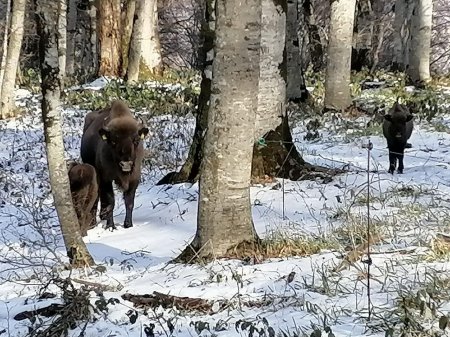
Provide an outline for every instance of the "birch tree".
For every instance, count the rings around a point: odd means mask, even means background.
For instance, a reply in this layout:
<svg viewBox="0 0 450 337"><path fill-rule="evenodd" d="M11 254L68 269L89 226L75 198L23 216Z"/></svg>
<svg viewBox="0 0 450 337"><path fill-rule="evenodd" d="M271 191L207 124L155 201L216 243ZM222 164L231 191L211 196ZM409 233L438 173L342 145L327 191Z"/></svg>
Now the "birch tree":
<svg viewBox="0 0 450 337"><path fill-rule="evenodd" d="M74 75L75 69L75 48L76 26L78 14L77 11L77 0L68 0L67 23L67 35L66 64L65 71L67 76L71 76Z"/></svg>
<svg viewBox="0 0 450 337"><path fill-rule="evenodd" d="M432 15L433 5L432 0L415 0L411 22L409 50L409 65L407 72L412 82L416 84L422 84L426 82L430 79L430 62L431 40Z"/></svg>
<svg viewBox="0 0 450 337"><path fill-rule="evenodd" d="M104 76L119 77L121 74L122 55L121 46L121 0L104 0L100 1L97 1L97 22L100 60L99 69L99 75Z"/></svg>
<svg viewBox="0 0 450 337"><path fill-rule="evenodd" d="M142 51L140 67L140 72L142 75L147 77L151 74L162 74L162 61L160 39L159 41L158 23L157 0L141 0L141 15L143 19L142 34L142 40L141 45Z"/></svg>
<svg viewBox="0 0 450 337"><path fill-rule="evenodd" d="M86 68L91 69L91 73L96 74L99 69L99 52L97 26L97 11L96 0L89 0L89 8L90 28L90 32L89 37L90 35L89 45L90 49L91 59L87 59Z"/></svg>
<svg viewBox="0 0 450 337"><path fill-rule="evenodd" d="M35 0L37 13L36 17L39 40L39 50L40 60L42 100L41 105L50 181L55 206L61 228L62 235L70 262L74 266L92 265L94 262L87 249L82 239L76 213L72 204L68 176L64 156L64 149L60 108L61 78L61 73L59 69L58 35L59 25L59 3L51 0Z"/></svg>
<svg viewBox="0 0 450 337"><path fill-rule="evenodd" d="M14 93L15 83L23 37L26 0L14 0L12 6L10 26L6 60L2 83L1 84L0 110L1 112L0 117L3 119L15 116Z"/></svg>
<svg viewBox="0 0 450 337"><path fill-rule="evenodd" d="M356 0L336 0L331 3L328 50L327 57L324 104L326 109L335 109L339 110L347 108L351 104L350 87L351 61L352 41Z"/></svg>
<svg viewBox="0 0 450 337"><path fill-rule="evenodd" d="M281 119L285 111L287 90L296 90L286 85L286 67L287 63L284 54L286 37L287 15L289 2L283 1L262 0L261 37L261 47L258 98L258 104L255 130L255 141L264 136L266 132L273 130L281 123ZM300 70L293 67L289 71L296 72ZM291 15L297 16L296 8ZM294 23L289 21L288 25ZM293 88L296 83L292 83Z"/></svg>
<svg viewBox="0 0 450 337"><path fill-rule="evenodd" d="M140 17L140 8L136 8L136 0L127 0L125 4L124 10L122 14L122 40L121 44L122 54L122 74L126 74L128 67L130 49L132 48L131 44L132 34L134 28L136 24L137 18L134 16ZM139 3L143 1L138 0ZM142 32L142 26L141 29Z"/></svg>
<svg viewBox="0 0 450 337"><path fill-rule="evenodd" d="M1 52L2 57L0 61L0 100L2 96L1 92L2 90L2 86L6 64L8 45L9 31L11 6L11 2L12 1L8 0L6 2L5 22L4 27L3 37L2 48L2 54ZM0 116L1 118L1 113Z"/></svg>
<svg viewBox="0 0 450 337"><path fill-rule="evenodd" d="M59 67L62 89L64 88L66 77L66 63L67 41L67 7L66 0L58 0L58 55Z"/></svg>
<svg viewBox="0 0 450 337"><path fill-rule="evenodd" d="M199 206L196 237L181 255L180 259L190 261L194 256L200 259L225 256L234 248L246 243L253 246L258 240L251 216L250 193L251 160L254 140L255 120L257 105L257 97L255 93L258 89L260 46L261 0L249 0L245 2L237 0L216 0L215 58L213 65L211 98L205 142L203 167L199 185Z"/></svg>
<svg viewBox="0 0 450 337"><path fill-rule="evenodd" d="M146 22L145 15L149 15L149 13L144 13L143 9L144 9L146 1L144 0L137 0L135 13L134 18L132 25L132 29L131 38L129 45L128 60L126 78L127 76L127 82L130 83L138 81L139 75L139 70L141 61L142 53L142 44L143 40L144 26Z"/></svg>

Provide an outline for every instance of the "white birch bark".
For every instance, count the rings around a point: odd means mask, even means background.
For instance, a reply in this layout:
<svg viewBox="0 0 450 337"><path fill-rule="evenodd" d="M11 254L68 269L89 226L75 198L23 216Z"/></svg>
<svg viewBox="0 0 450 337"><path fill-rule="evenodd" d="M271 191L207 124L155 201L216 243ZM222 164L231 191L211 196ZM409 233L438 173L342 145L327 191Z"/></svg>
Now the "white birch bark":
<svg viewBox="0 0 450 337"><path fill-rule="evenodd" d="M356 0L336 0L331 3L331 9L329 33L325 87L325 98L324 103L326 108L341 110L347 108L351 103L350 89L351 59L351 53L353 32L355 8Z"/></svg>
<svg viewBox="0 0 450 337"><path fill-rule="evenodd" d="M7 0L6 5L5 21L3 38L2 47L2 57L0 61L0 100L1 98L2 86L6 64L7 54L8 48L9 30L10 24L11 0Z"/></svg>
<svg viewBox="0 0 450 337"><path fill-rule="evenodd" d="M58 56L60 76L62 83L62 91L65 83L66 75L66 63L67 41L67 7L66 0L58 0L58 12L59 10L58 19Z"/></svg>
<svg viewBox="0 0 450 337"><path fill-rule="evenodd" d="M286 6L286 1L282 1L262 0L261 42L260 66L257 117L255 131L255 141L266 133L280 125L282 120L280 117L284 115L286 102L286 62L284 56L286 33L286 9L283 4ZM300 73L299 63L296 67L291 67L288 71ZM290 87L288 82L288 91L291 86L291 94L296 84L300 89L300 83L291 83ZM287 79L296 80L295 74ZM296 7L293 15L296 15Z"/></svg>
<svg viewBox="0 0 450 337"><path fill-rule="evenodd" d="M158 29L158 23L157 0L144 0L141 13L144 21L143 25L141 46L142 50L141 61L141 73L146 76L148 72L152 74L160 73L162 66L161 46L160 45Z"/></svg>
<svg viewBox="0 0 450 337"><path fill-rule="evenodd" d="M411 28L409 54L409 65L407 72L413 83L422 83L427 82L430 78L430 62L431 40L432 12L433 8L433 4L432 0L415 0L415 4L411 21Z"/></svg>
<svg viewBox="0 0 450 337"><path fill-rule="evenodd" d="M0 117L3 119L15 116L14 115L14 93L16 77L22 43L24 30L24 24L26 0L14 0L12 7L10 30L7 52L7 55L5 69L3 77L0 101Z"/></svg>
<svg viewBox="0 0 450 337"><path fill-rule="evenodd" d="M198 252L200 257L225 256L230 249L243 242L254 242L257 237L254 229L251 212L249 187L251 175L251 168L257 101L260 53L261 0L249 0L245 2L238 0L216 0L216 37L211 99L200 181L199 209L196 235L192 245Z"/></svg>

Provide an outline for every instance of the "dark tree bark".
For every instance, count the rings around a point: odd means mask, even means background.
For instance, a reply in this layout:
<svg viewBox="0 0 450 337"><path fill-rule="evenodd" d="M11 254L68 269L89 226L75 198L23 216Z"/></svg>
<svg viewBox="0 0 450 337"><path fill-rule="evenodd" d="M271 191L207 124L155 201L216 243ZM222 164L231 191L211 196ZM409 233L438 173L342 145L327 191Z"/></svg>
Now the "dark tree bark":
<svg viewBox="0 0 450 337"><path fill-rule="evenodd" d="M355 22L353 35L354 45L352 49L351 69L357 71L361 71L363 67L371 68L373 64L372 53L372 41L375 23L374 20L372 5L372 0L359 0L357 3L355 15Z"/></svg>
<svg viewBox="0 0 450 337"><path fill-rule="evenodd" d="M172 172L163 177L156 185L167 184L175 184L183 182L194 182L198 180L200 172L200 167L203 156L203 143L206 130L211 90L212 66L214 55L214 42L215 34L211 27L215 21L214 9L210 1L206 1L205 16L201 31L203 42L200 52L200 56L202 64L202 72L201 89L199 97L198 108L196 115L196 125L192 143L186 160L179 172Z"/></svg>
<svg viewBox="0 0 450 337"><path fill-rule="evenodd" d="M287 3L286 24L285 53L287 60L287 73L286 94L288 101L299 103L306 100L308 96L302 67L300 45L298 32L298 28L300 23L299 19L298 0L288 0Z"/></svg>
<svg viewBox="0 0 450 337"><path fill-rule="evenodd" d="M324 57L323 48L319 32L319 28L316 22L312 5L311 0L303 0L303 14L304 16L309 39L309 47L310 59L313 66L313 71L317 72L324 68Z"/></svg>
<svg viewBox="0 0 450 337"><path fill-rule="evenodd" d="M122 68L121 28L121 4L120 0L102 0L97 2L98 37L100 49L99 52L100 57L99 72L99 76L105 76L120 77Z"/></svg>

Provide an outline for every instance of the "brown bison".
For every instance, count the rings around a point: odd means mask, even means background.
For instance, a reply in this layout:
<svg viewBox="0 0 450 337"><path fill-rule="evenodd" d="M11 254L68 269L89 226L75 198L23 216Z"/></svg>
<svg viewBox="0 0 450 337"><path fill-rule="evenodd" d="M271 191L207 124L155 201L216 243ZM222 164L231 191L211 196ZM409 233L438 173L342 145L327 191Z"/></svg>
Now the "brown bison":
<svg viewBox="0 0 450 337"><path fill-rule="evenodd" d="M88 164L81 164L70 160L67 164L72 200L77 216L80 227L81 235L86 237L87 233L87 230L95 226L95 215L93 218L91 211L98 197L98 188L96 172L94 167Z"/></svg>
<svg viewBox="0 0 450 337"><path fill-rule="evenodd" d="M403 161L405 148L411 147L411 144L407 143L408 139L411 137L413 129L413 117L408 108L404 105L397 102L390 109L388 114L384 115L383 128L383 133L387 141L389 152L389 173L393 174L397 165L397 159L398 161L398 173L403 173L404 167Z"/></svg>
<svg viewBox="0 0 450 337"><path fill-rule="evenodd" d="M113 188L113 181L122 190L126 209L126 215L124 223L124 228L133 227L132 216L135 194L141 176L141 165L144 153L142 140L148 135L149 129L136 120L125 103L121 101L114 101L111 106L102 110L90 112L86 115L81 144L81 157L83 162L91 164L96 170L99 188L99 196L101 205L100 218L106 221L106 228L116 229L113 219L113 211L115 202ZM92 213L96 215L98 200L94 205Z"/></svg>

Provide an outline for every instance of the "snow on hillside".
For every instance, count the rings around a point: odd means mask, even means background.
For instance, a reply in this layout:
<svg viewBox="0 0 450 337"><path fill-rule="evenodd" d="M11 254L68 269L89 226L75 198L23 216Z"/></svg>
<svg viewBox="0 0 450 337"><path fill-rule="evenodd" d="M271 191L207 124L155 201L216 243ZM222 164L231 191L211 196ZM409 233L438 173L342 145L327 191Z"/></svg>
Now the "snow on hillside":
<svg viewBox="0 0 450 337"><path fill-rule="evenodd" d="M306 161L349 170L328 183L317 181L281 181L251 187L255 227L261 237L282 238L289 242L304 242L305 246L321 243L320 251L303 257L279 257L255 264L250 261L218 260L206 265L168 264L192 239L196 229L198 185L155 186L154 183L170 168L157 166L162 161L172 160L175 166L181 164L186 155L194 125L194 118L163 116L151 120L156 135L145 145L152 150L151 168L146 170L136 198L133 228L107 231L99 225L88 233L85 241L97 264L106 266L106 272L91 270L72 271L71 278L109 285L109 289L101 293L90 292L93 306L98 300L116 298L120 302L108 305L108 310L96 315L96 322L80 323L70 332L73 336L118 336L151 336L150 330L157 336L250 336L250 325L257 329L252 335L309 336L313 328L330 327L334 336L382 336L407 316L414 321L425 306L424 329L439 331L438 319L450 311L450 257L437 248L437 234L450 232L450 162L448 154L450 133L436 131L424 122L416 127L411 140L413 147L407 150L404 175L387 174L388 159L385 141L379 134L364 134L364 121L348 132L334 131L329 123L319 129L321 136L317 141L303 141L307 129L302 122L293 129L296 145ZM29 102L35 107L33 115L0 124L0 281L0 335L23 336L36 324L27 319L15 320L15 314L60 302L56 299L38 300L38 293L58 264L67 261L49 191L45 152L37 98ZM146 310L137 309L138 317L130 321L129 313L134 311L132 303L122 299L121 294L151 294L155 291L172 295L202 298L214 302L213 314L159 308ZM370 164L370 214L373 228L380 237L372 246L371 285L372 319L368 321L367 273L364 255L349 266L340 264L348 251L361 243L366 224L367 150L362 147L369 139L374 144ZM84 112L73 108L64 110L67 157L77 158ZM124 209L120 194L116 193L115 221L121 224L124 218ZM400 304L419 297L418 304L406 313ZM295 271L292 282L287 282L287 276ZM45 291L58 291L54 286ZM322 336L332 336L323 331Z"/></svg>

